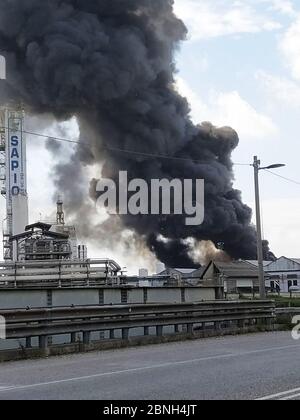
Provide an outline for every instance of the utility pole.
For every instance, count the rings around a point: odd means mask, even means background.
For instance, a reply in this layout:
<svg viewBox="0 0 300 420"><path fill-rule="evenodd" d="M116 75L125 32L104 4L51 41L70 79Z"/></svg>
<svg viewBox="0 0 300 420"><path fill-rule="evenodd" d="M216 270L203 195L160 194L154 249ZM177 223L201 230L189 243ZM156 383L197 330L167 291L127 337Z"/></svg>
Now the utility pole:
<svg viewBox="0 0 300 420"><path fill-rule="evenodd" d="M255 189L256 214L257 232L257 248L258 260L259 280L260 298L265 300L266 296L265 276L264 269L263 248L262 237L261 217L260 210L260 203L259 180L259 171L264 170L268 170L280 168L287 166L284 164L273 164L266 167L261 167L261 161L255 155L253 165L254 169Z"/></svg>
<svg viewBox="0 0 300 420"><path fill-rule="evenodd" d="M265 300L266 296L265 277L264 271L263 256L262 231L261 223L260 204L259 180L259 172L261 163L257 156L255 156L253 165L254 169L255 189L256 214L257 234L257 244L258 262L259 280L260 298Z"/></svg>

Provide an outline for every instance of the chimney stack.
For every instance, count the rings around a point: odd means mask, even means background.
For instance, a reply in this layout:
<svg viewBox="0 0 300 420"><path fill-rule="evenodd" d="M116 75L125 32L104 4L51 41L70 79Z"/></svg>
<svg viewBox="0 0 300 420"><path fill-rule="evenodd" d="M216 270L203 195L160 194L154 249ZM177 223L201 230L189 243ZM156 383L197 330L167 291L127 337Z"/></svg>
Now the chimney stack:
<svg viewBox="0 0 300 420"><path fill-rule="evenodd" d="M61 197L58 197L57 204L57 217L56 222L57 220L57 225L65 225L65 218L63 208L63 201Z"/></svg>

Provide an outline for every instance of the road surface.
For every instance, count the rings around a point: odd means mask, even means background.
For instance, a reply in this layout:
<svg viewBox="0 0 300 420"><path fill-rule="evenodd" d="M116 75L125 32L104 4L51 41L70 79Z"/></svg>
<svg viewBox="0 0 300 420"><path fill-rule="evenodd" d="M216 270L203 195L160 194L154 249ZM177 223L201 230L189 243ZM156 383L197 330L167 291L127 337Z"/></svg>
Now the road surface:
<svg viewBox="0 0 300 420"><path fill-rule="evenodd" d="M288 332L259 334L209 339L91 353L36 360L5 363L0 366L0 400L12 399L69 399L84 400L88 399L113 400L171 400L260 399L300 399L300 341L295 341Z"/></svg>

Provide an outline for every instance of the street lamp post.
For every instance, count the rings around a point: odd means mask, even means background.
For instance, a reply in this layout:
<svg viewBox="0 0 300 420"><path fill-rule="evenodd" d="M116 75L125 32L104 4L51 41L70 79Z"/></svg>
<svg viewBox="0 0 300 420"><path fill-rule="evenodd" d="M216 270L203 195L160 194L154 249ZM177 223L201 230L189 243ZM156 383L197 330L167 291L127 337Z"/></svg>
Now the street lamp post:
<svg viewBox="0 0 300 420"><path fill-rule="evenodd" d="M264 272L263 259L263 255L262 232L261 222L260 207L260 203L259 182L259 178L260 162L256 155L254 158L254 165L253 163L254 168L255 190L256 215L257 233L257 246L258 262L259 278L259 282L260 298L265 300L266 296L266 292Z"/></svg>
<svg viewBox="0 0 300 420"><path fill-rule="evenodd" d="M261 167L260 165L261 163L257 156L255 156L253 165L254 169L255 191L256 214L257 234L257 246L258 262L259 278L259 282L260 298L265 300L266 296L265 278L264 269L263 247L262 236L261 216L260 211L260 203L259 180L259 171L264 170L280 168L286 166L283 164L277 164L271 165L267 167Z"/></svg>

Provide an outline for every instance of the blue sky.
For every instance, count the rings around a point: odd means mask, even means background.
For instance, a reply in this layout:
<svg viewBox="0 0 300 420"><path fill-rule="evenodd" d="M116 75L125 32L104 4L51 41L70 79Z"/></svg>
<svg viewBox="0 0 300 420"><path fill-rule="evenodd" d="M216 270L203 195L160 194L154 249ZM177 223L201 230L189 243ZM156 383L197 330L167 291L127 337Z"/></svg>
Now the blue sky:
<svg viewBox="0 0 300 420"><path fill-rule="evenodd" d="M183 43L176 56L178 70L177 79L178 90L190 100L192 117L195 122L210 121L217 126L230 125L240 134L240 144L233 157L236 163L251 163L256 153L264 164L282 162L288 165L277 173L300 182L299 160L300 152L300 135L299 131L300 107L300 0L175 0L175 10L178 16L183 19L189 29L188 39ZM279 256L300 257L299 241L300 227L300 185L290 183L267 173L261 173L261 188L263 220L265 237L269 239L273 250ZM54 163L40 139L28 138L28 184L29 188L31 221L48 218L53 209L53 197L54 189L51 177L51 167ZM89 243L90 257L113 257L132 272L143 266L153 267L153 259L146 260L137 256L134 249L124 251L121 246L117 249L106 249ZM236 177L235 186L242 190L244 201L253 207L254 188L252 168L247 166L237 166L235 171ZM28 128L55 136L58 132L58 125L51 120L30 119ZM76 122L64 123L66 137L76 137L78 133ZM4 215L4 202L1 207Z"/></svg>
<svg viewBox="0 0 300 420"><path fill-rule="evenodd" d="M240 1L218 0L175 0L175 8L178 15L182 17L189 29L189 36L177 56L179 90L190 100L194 122L208 120L219 126L230 125L239 132L240 144L234 155L234 161L240 163L251 163L255 154L259 156L264 164L282 162L287 164L287 168L279 170L278 174L300 181L299 160L300 144L299 126L300 108L300 2L284 0L256 0ZM298 237L300 232L300 185L289 183L268 173L261 173L261 190L265 237L269 239L272 247L278 255L296 256L300 253ZM244 200L253 207L254 192L251 168L237 166L236 171L236 187L243 191Z"/></svg>

